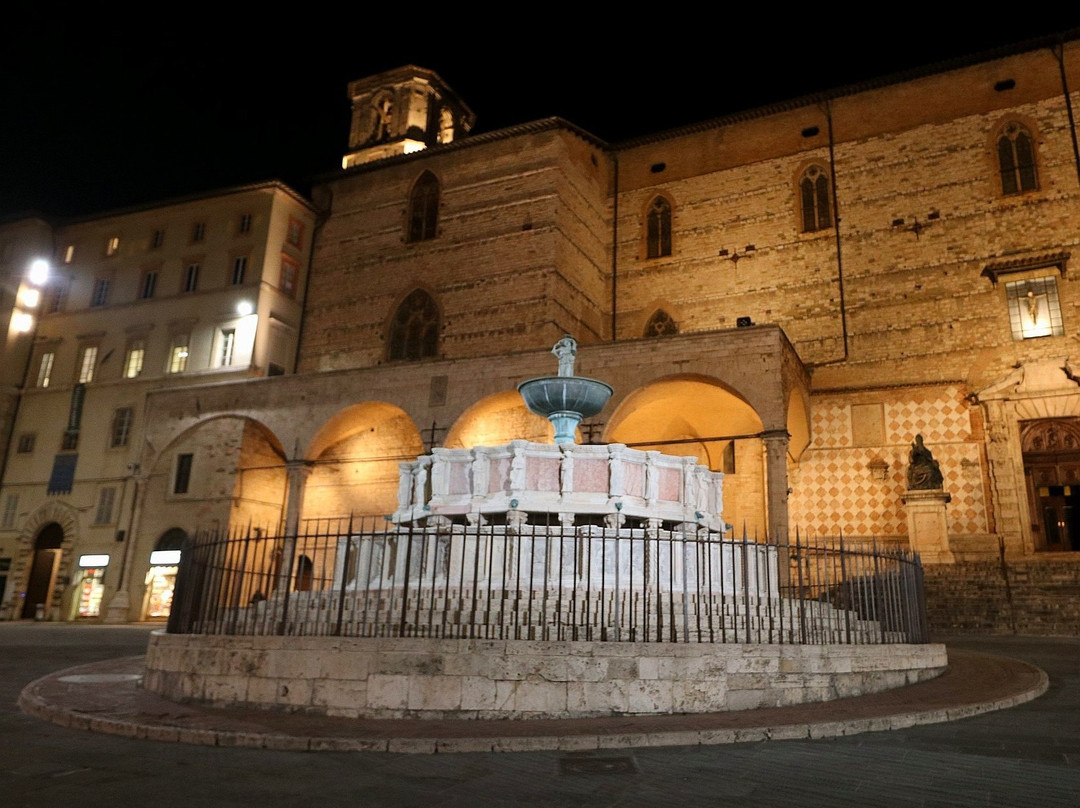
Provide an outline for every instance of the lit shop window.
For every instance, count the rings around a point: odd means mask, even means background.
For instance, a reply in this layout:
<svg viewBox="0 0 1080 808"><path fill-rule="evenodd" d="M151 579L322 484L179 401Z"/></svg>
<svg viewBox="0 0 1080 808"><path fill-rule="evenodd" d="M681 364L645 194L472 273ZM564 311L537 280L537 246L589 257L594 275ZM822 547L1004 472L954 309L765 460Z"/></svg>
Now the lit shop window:
<svg viewBox="0 0 1080 808"><path fill-rule="evenodd" d="M1056 281L1055 277L1047 277L1007 283L1006 290L1012 334L1015 340L1065 335L1061 314Z"/></svg>
<svg viewBox="0 0 1080 808"><path fill-rule="evenodd" d="M109 562L109 554L96 554L80 556L78 565L80 569L80 578L78 586L78 616L83 617L96 617L100 615L101 605L104 592L103 578Z"/></svg>

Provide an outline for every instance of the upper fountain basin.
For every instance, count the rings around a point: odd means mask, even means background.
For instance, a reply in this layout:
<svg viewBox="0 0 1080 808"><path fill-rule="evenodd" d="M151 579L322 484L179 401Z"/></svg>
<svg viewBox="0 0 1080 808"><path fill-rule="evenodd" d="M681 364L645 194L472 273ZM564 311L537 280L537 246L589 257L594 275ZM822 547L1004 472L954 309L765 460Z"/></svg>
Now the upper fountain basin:
<svg viewBox="0 0 1080 808"><path fill-rule="evenodd" d="M598 380L576 376L555 376L533 378L520 383L517 388L531 411L545 417L555 413L566 412L577 412L583 417L589 417L601 411L613 393L613 388L607 384Z"/></svg>

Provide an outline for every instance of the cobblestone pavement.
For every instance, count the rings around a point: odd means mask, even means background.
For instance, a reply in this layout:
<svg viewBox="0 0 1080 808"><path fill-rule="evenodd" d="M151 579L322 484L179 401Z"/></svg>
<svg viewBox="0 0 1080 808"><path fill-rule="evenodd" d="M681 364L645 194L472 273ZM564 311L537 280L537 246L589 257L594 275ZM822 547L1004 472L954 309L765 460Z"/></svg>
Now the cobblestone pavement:
<svg viewBox="0 0 1080 808"><path fill-rule="evenodd" d="M875 705L870 697L809 706L809 712L781 716L774 711L754 711L723 717L664 717L660 720L603 719L623 725L558 728L554 737L577 737L577 749L441 754L347 751L308 752L221 745L277 735L294 740L370 738L377 728L348 728L303 717L279 716L281 725L261 713L188 709L168 702L116 701L117 675L136 670L150 627L0 622L0 806L249 806L640 806L669 804L739 806L1080 806L1080 638L944 638L955 662L935 690L894 692ZM163 727L188 715L190 729L211 733L185 744L62 727L21 712L15 701L32 681L36 697L55 711L79 713L128 726ZM1049 675L1045 695L1012 707L957 720L850 735L837 734L865 728L860 722L891 716L886 725L903 727L909 715L962 714L989 700L1004 703L1039 686L1039 670ZM462 721L449 728L382 725L382 744L413 734L425 744L456 739ZM732 729L732 721L745 742L718 744L716 733ZM802 733L770 732L762 729L799 725ZM523 736L505 729L516 722L499 722L506 738ZM618 739L608 748L597 748L607 735ZM60 683L57 671L82 678ZM682 739L687 745L649 746ZM66 669L95 663L103 666L72 671ZM478 736L475 726L457 739Z"/></svg>

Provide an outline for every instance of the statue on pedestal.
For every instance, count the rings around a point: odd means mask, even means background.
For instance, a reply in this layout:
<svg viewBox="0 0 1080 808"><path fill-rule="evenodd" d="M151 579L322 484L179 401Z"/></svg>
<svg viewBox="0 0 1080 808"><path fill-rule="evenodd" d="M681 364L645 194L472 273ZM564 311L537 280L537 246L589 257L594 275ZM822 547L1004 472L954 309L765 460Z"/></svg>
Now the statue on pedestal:
<svg viewBox="0 0 1080 808"><path fill-rule="evenodd" d="M943 476L938 463L934 458L930 450L924 445L922 434L916 436L910 452L908 473L908 490L934 490L943 488Z"/></svg>

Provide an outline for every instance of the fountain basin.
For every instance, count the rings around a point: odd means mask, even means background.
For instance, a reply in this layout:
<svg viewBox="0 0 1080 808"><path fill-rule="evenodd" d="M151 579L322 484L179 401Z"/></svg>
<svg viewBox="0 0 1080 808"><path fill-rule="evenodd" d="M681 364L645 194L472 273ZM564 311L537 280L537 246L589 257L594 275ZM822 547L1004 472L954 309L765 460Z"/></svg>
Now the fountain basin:
<svg viewBox="0 0 1080 808"><path fill-rule="evenodd" d="M598 380L583 377L571 376L564 377L556 376L535 378L520 383L517 388L531 411L545 417L562 412L577 412L583 417L589 417L601 411L613 393L613 388L607 384Z"/></svg>
<svg viewBox="0 0 1080 808"><path fill-rule="evenodd" d="M612 387L598 380L575 376L536 377L523 382L517 388L529 409L534 413L545 417L554 425L556 443L573 443L576 426L582 419L600 413L614 391Z"/></svg>

